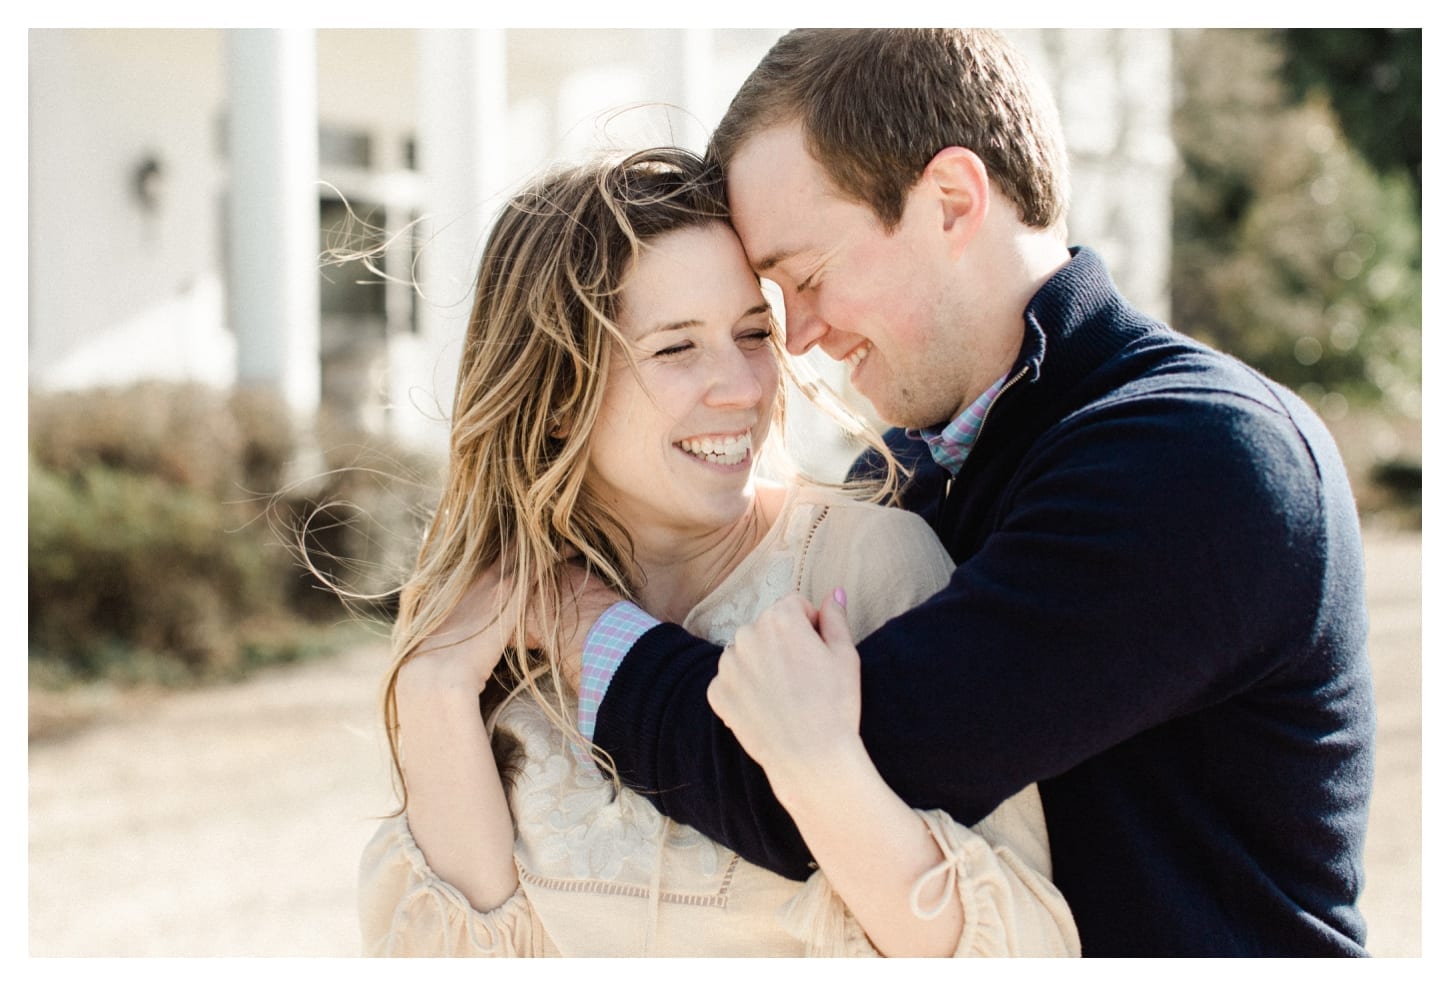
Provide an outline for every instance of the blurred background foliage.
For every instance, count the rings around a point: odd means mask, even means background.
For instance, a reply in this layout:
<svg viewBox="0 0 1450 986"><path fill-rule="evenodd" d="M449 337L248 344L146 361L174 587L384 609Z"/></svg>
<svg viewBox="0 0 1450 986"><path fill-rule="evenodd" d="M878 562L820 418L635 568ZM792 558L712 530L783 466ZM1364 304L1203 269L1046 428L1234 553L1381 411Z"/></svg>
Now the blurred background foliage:
<svg viewBox="0 0 1450 986"><path fill-rule="evenodd" d="M269 397L155 382L129 388L32 396L30 405L29 636L31 684L42 689L85 681L184 683L239 676L251 669L334 649L358 615L388 617L391 590L403 579L436 490L439 463L375 435L342 433L326 421L296 422ZM1175 32L1175 137L1183 166L1175 185L1171 286L1174 326L1240 357L1304 395L1337 434L1366 516L1419 526L1421 365L1420 31L1213 30ZM371 598L345 606L328 580ZM322 578L298 563L303 548Z"/></svg>
<svg viewBox="0 0 1450 986"><path fill-rule="evenodd" d="M406 574L437 468L427 457L374 436L341 435L324 420L299 428L277 398L249 391L226 393L198 385L151 382L130 387L32 396L29 409L29 641L31 685L49 689L84 681L178 685L238 677L256 668L330 651L363 632L386 633L384 625L370 618L389 614L392 590ZM344 601L327 583L344 586L358 597Z"/></svg>
<svg viewBox="0 0 1450 986"><path fill-rule="evenodd" d="M1174 188L1172 319L1176 327L1227 351L1300 392L1336 433L1366 514L1385 522L1420 525L1421 288L1421 36L1418 30L1214 30L1177 33L1174 133L1183 168Z"/></svg>

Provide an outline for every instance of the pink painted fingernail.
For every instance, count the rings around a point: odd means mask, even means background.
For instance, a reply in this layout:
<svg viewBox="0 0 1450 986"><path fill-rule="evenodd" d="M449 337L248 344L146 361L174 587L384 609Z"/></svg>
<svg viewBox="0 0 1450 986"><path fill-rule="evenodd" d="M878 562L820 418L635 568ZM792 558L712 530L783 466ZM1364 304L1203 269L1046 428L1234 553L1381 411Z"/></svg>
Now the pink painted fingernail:
<svg viewBox="0 0 1450 986"><path fill-rule="evenodd" d="M833 593L833 597L839 606L844 609L847 604L847 598L845 590L843 588L837 587Z"/></svg>

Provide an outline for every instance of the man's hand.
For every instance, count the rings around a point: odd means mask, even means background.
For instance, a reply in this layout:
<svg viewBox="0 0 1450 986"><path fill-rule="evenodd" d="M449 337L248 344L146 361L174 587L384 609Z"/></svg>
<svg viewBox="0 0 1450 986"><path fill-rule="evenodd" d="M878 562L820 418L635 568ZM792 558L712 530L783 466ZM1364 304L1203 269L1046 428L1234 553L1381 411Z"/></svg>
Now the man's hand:
<svg viewBox="0 0 1450 986"><path fill-rule="evenodd" d="M860 685L859 657L851 639L844 608L844 593L839 591L818 610L798 594L783 598L766 611L752 624L741 628L721 658L717 675L706 693L712 707L735 734L745 751L765 769L778 796L789 807L790 794L830 764L859 755Z"/></svg>

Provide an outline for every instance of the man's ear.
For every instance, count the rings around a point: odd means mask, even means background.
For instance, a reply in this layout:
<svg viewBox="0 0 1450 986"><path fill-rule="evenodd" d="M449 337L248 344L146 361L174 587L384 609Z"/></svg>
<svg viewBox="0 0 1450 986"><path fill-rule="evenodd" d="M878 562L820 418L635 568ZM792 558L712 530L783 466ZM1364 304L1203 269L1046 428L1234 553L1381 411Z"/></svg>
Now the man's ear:
<svg viewBox="0 0 1450 986"><path fill-rule="evenodd" d="M924 168L922 179L939 204L942 230L951 240L954 253L959 253L974 237L987 217L990 201L990 182L985 165L977 154L963 147L953 146L940 150Z"/></svg>

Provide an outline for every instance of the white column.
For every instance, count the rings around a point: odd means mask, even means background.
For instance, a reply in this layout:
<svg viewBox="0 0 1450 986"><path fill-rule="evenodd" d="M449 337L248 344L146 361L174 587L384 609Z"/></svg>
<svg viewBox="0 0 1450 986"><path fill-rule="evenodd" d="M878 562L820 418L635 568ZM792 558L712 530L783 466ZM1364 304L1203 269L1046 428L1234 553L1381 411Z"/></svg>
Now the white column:
<svg viewBox="0 0 1450 986"><path fill-rule="evenodd" d="M439 438L436 417L450 415L458 363L473 296L473 286L486 234L515 177L510 174L506 38L504 29L419 31L420 105L417 139L417 160L424 186L425 216L420 229L419 274L423 297L419 299L419 337L393 349L395 427L404 435L429 441Z"/></svg>
<svg viewBox="0 0 1450 986"><path fill-rule="evenodd" d="M231 175L228 270L229 315L237 340L238 384L268 387L278 392L296 413L315 412L320 396L318 255L319 251L317 76L314 31L301 29L259 30L226 31Z"/></svg>

